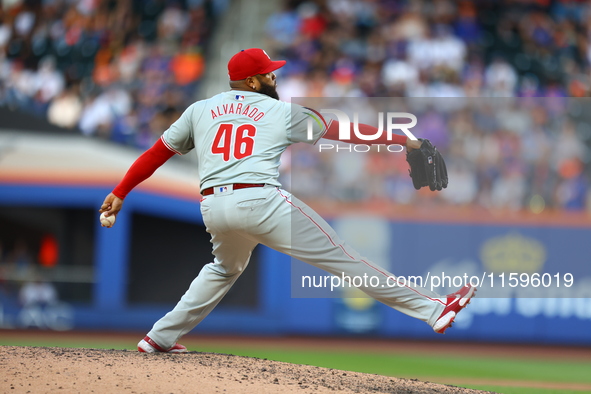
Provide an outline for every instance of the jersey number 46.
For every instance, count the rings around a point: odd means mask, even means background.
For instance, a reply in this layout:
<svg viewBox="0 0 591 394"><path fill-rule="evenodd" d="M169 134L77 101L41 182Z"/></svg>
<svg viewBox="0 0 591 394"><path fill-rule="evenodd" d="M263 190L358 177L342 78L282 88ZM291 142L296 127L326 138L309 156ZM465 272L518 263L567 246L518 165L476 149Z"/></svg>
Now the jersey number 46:
<svg viewBox="0 0 591 394"><path fill-rule="evenodd" d="M215 136L211 149L212 154L222 154L224 161L229 161L233 152L234 159L241 159L252 155L254 147L254 138L257 131L255 126L251 124L244 124L237 127L234 134L234 124L225 123L220 125Z"/></svg>

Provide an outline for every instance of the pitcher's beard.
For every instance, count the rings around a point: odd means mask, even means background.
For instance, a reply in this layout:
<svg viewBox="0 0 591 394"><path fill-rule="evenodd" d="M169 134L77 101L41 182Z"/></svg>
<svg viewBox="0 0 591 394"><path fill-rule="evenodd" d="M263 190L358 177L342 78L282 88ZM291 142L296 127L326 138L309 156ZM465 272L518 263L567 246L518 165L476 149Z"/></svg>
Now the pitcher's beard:
<svg viewBox="0 0 591 394"><path fill-rule="evenodd" d="M275 86L262 83L261 82L261 86L258 92L266 95L277 100L279 100L279 96Z"/></svg>

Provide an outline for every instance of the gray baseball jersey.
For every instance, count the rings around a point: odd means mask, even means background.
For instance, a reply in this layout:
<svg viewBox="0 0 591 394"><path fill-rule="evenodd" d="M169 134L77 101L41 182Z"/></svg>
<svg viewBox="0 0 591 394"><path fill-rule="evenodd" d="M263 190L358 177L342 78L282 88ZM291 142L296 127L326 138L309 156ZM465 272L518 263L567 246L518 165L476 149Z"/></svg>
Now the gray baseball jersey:
<svg viewBox="0 0 591 394"><path fill-rule="evenodd" d="M168 148L179 154L185 154L196 148L199 165L198 169L202 190L209 187L233 183L264 183L276 186L281 186L278 180L279 174L280 156L290 144L300 142L315 143L326 130L325 123L317 121L317 117L307 108L273 99L265 95L253 92L229 91L195 103L189 107L175 123L163 133L162 140ZM316 118L310 122L313 137L308 140L308 123L312 115Z"/></svg>

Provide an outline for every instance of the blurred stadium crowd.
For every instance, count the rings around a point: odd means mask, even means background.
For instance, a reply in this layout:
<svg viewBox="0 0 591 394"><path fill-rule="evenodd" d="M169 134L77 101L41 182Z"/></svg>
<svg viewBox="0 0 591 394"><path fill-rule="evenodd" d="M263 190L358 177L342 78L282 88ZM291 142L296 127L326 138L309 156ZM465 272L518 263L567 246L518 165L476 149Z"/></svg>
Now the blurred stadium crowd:
<svg viewBox="0 0 591 394"><path fill-rule="evenodd" d="M509 212L524 209L537 213L550 209L581 210L588 206L588 149L579 136L591 137L590 114L584 112L584 104L571 98L488 99L484 98L443 98L427 99L419 98L408 100L412 105L396 107L416 115L419 121L412 131L415 135L427 138L436 144L446 159L450 182L448 188L441 192L433 193L423 188L418 194L410 181L405 155L375 148L369 149L363 146L356 150L348 148L348 144L333 145L332 141L322 141L316 146L292 145L289 176L284 178L302 197L353 202L411 204L435 206L439 205L476 206L490 210ZM372 99L356 98L353 103L364 113L372 113L367 104ZM375 110L372 122L377 124L378 114Z"/></svg>
<svg viewBox="0 0 591 394"><path fill-rule="evenodd" d="M278 90L283 100L293 97L450 97L458 102L465 98L507 98L503 109L484 106L476 110L465 108L449 112L441 106L416 114L419 120L415 135L431 139L449 160L450 188L442 193L416 193L410 184L403 155L386 153L354 154L326 154L316 158L305 149L294 148L291 162L296 168L290 179L307 190L321 191L324 196L349 201L393 200L399 203L436 202L444 201L458 205L475 204L486 208L515 210L525 208L539 213L547 208L578 210L588 207L588 182L591 175L588 146L591 134L584 110L563 97L588 97L590 92L591 30L591 8L587 1L566 0L392 1L319 0L315 1L286 1L282 10L269 18L266 26L269 45L278 58L289 59L281 74ZM525 99L532 97L549 97L554 99Z"/></svg>
<svg viewBox="0 0 591 394"><path fill-rule="evenodd" d="M591 91L591 6L584 0L477 0L473 1L305 0L284 0L281 9L266 20L266 40L259 45L288 63L279 73L279 94L287 102L293 97L448 97L458 100L467 97L517 98L518 102L499 111L489 109L444 111L432 109L419 114L421 128L417 135L432 139L449 159L451 184L446 193L419 194L419 199L463 205L472 203L489 208L529 209L538 212L548 207L579 210L589 207L589 146L591 135L584 109L577 111L566 97L587 97ZM147 148L194 99L205 67L205 50L217 17L228 8L229 0L125 0L9 0L0 11L0 104L43 116L56 125L78 128L84 133L141 148ZM292 149L292 180L335 185L326 192L348 202L387 199L402 203L416 202L401 154L333 155L317 157L303 149ZM520 100L533 97L565 98L561 105L543 98L522 105ZM340 163L340 171L327 162Z"/></svg>
<svg viewBox="0 0 591 394"><path fill-rule="evenodd" d="M487 0L465 1L438 0L430 1L330 0L297 1L286 1L283 10L270 17L267 23L269 45L279 57L290 59L286 71L291 74L287 82L283 80L284 89L297 96L324 96L331 97L344 95L398 97L444 97L587 96L591 88L589 78L591 15L588 2L576 0Z"/></svg>
<svg viewBox="0 0 591 394"><path fill-rule="evenodd" d="M194 93L204 70L204 52L217 15L227 6L227 1L195 0L162 1L158 0L12 0L4 2L0 11L0 105L5 105L48 118L51 123L68 128L78 127L83 133L142 148L148 148L194 99Z"/></svg>

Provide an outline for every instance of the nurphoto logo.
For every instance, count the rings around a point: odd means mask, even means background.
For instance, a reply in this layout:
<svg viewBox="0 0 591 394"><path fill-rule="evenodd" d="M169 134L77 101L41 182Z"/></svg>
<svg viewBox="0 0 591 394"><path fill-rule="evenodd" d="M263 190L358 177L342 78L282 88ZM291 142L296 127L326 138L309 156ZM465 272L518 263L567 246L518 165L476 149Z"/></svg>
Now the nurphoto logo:
<svg viewBox="0 0 591 394"><path fill-rule="evenodd" d="M392 133L396 131L402 131L410 140L418 140L409 129L417 125L417 118L414 114L403 112L387 112L384 117L384 112L378 112L378 122L377 131L373 134L365 134L361 133L359 125L359 115L356 111L353 115L353 122L351 123L349 116L343 111L335 109L323 109L319 112L324 115L329 114L336 116L338 123L339 133L339 141L345 142L350 141L352 137L352 132L359 140L368 141L374 141L378 139L386 132L386 140L392 141ZM336 146L332 144L319 144L319 151L332 150L342 150L360 152L367 152L371 149L370 145L356 144L351 147ZM307 138L312 141L313 137L313 128L312 119L308 119L307 130ZM385 146L389 152L399 152L403 151L403 147L399 145L394 144ZM399 122L402 120L410 120L410 122ZM331 120L328 127L335 121ZM385 122L386 128L383 127Z"/></svg>

